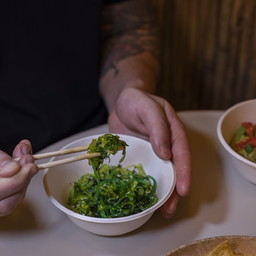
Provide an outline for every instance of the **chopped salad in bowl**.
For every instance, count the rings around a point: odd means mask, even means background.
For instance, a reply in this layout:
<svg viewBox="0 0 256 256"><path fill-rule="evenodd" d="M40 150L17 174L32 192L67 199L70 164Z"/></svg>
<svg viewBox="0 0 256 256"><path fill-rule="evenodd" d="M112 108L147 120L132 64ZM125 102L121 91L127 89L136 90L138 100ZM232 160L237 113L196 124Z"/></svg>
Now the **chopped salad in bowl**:
<svg viewBox="0 0 256 256"><path fill-rule="evenodd" d="M247 159L251 161L256 162L256 125L251 122L242 122L240 126L237 130L235 134L232 138L230 142L230 146L239 154Z"/></svg>
<svg viewBox="0 0 256 256"><path fill-rule="evenodd" d="M232 168L238 171L244 178L253 183L256 184L256 155L255 151L256 145L256 120L255 115L256 103L256 99L251 99L253 100L249 100L237 103L226 110L222 113L217 123L217 134L220 144L226 152L230 160L230 164L233 165Z"/></svg>

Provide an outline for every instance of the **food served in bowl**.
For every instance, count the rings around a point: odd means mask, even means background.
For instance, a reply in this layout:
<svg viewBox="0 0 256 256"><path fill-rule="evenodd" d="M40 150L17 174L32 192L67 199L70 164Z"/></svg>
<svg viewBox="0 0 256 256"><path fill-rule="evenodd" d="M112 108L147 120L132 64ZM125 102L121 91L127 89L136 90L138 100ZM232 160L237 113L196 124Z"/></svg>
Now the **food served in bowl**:
<svg viewBox="0 0 256 256"><path fill-rule="evenodd" d="M86 173L75 182L69 193L67 206L72 210L80 214L93 217L110 218L127 216L138 213L154 205L158 200L156 193L156 188L157 184L154 178L146 174L142 165L140 164L136 164L126 167L122 167L121 162L125 159L126 146L128 146L125 141L120 140L118 135L106 134L93 139L88 148L88 153L100 153L100 156L95 157L88 160L93 169L93 173ZM103 164L105 159L111 157L110 154L116 154L121 147L123 155L119 162L119 164L115 166L111 166L107 164Z"/></svg>
<svg viewBox="0 0 256 256"><path fill-rule="evenodd" d="M171 162L160 159L154 152L150 143L144 140L135 137L124 135L117 135L129 145L126 149L126 155L122 162L122 168L134 165L135 164L141 164L147 175L152 176L157 185L155 192L158 199L156 203L146 209L128 216L112 218L102 217L94 217L82 215L70 210L67 204L67 197L68 199L70 189L72 190L73 184L84 175L89 174L93 174L92 166L86 160L70 163L60 166L56 166L45 170L44 175L44 182L45 190L52 203L63 212L78 226L90 232L101 235L107 236L111 236L124 234L136 229L148 221L155 211L162 206L172 193L175 186L175 172ZM92 140L99 137L101 135L96 135L77 140L65 146L64 148L68 148L90 144ZM122 151L119 150L116 154L111 156L107 161L107 166L119 166L119 162L122 157ZM52 158L51 161L63 158L62 156Z"/></svg>
<svg viewBox="0 0 256 256"><path fill-rule="evenodd" d="M223 240L225 241L221 242L215 246L211 249L210 250L205 256L235 256L237 255L234 251L233 247L230 241L228 240Z"/></svg>
<svg viewBox="0 0 256 256"><path fill-rule="evenodd" d="M156 182L153 177L146 175L142 165L138 164L128 167L122 167L121 165L115 166L104 164L98 169L98 175L87 173L77 180L69 193L68 202L68 207L75 212L85 215L93 217L110 218L127 216L138 213L154 205L158 200L156 193Z"/></svg>
<svg viewBox="0 0 256 256"><path fill-rule="evenodd" d="M235 134L232 138L230 142L231 147L239 154L247 159L251 161L256 162L256 125L250 122L243 122L237 130Z"/></svg>
<svg viewBox="0 0 256 256"><path fill-rule="evenodd" d="M238 128L242 122L251 122L253 125L256 121L256 118L254 109L256 109L256 99L250 100L238 103L226 110L221 116L218 121L217 126L217 132L218 138L221 144L228 154L230 158L231 162L236 170L245 178L251 182L256 184L256 163L252 161L247 159L231 147L230 143L233 137L236 133Z"/></svg>
<svg viewBox="0 0 256 256"><path fill-rule="evenodd" d="M256 237L252 236L232 235L230 236L220 236L207 238L200 240L195 241L185 245L180 246L179 248L175 249L165 256L256 256Z"/></svg>

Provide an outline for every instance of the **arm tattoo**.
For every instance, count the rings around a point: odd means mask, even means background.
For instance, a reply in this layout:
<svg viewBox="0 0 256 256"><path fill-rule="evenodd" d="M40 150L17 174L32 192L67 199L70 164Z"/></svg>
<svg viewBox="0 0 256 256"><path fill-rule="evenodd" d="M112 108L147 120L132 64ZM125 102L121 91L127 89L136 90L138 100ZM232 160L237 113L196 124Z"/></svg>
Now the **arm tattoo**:
<svg viewBox="0 0 256 256"><path fill-rule="evenodd" d="M102 70L102 76L111 69L115 71L115 75L119 74L117 67L118 62L126 58L144 53L148 53L158 59L159 57L159 37L157 23L152 7L150 5L149 0L128 0L119 4L111 5L104 8L103 15L103 25L102 29L103 35L103 45L104 43L102 62L103 65Z"/></svg>

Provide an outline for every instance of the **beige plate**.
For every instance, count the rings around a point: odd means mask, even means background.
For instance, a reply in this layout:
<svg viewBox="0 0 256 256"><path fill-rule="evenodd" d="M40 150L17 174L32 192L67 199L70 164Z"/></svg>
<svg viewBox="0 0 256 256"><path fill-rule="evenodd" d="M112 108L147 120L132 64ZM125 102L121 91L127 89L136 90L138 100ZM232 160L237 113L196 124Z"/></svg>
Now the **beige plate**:
<svg viewBox="0 0 256 256"><path fill-rule="evenodd" d="M218 236L220 237L215 237L196 241L186 245L184 245L172 251L168 254L165 256L202 256L209 252L212 248L225 240L230 240L235 253L237 253L246 256L256 256L256 237L248 236Z"/></svg>

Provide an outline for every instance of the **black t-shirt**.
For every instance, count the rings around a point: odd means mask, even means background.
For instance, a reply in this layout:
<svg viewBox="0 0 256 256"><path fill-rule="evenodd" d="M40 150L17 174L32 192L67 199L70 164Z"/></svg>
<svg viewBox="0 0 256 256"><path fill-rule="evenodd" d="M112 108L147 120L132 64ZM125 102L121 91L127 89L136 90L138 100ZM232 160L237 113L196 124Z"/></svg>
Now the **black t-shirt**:
<svg viewBox="0 0 256 256"><path fill-rule="evenodd" d="M0 6L0 114L1 121L0 130L0 149L10 153L19 140L26 138L31 140L35 152L49 144L79 131L93 127L106 121L106 111L98 91L100 36L100 18L103 1L93 0L75 0L71 1L49 0L15 0L11 1L3 0ZM109 3L118 1L108 0Z"/></svg>

